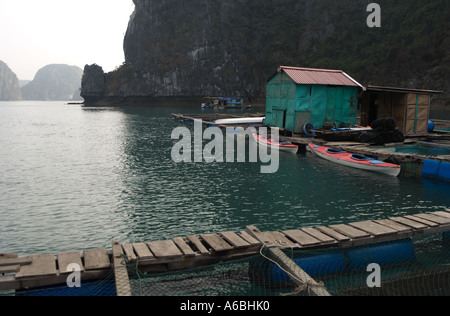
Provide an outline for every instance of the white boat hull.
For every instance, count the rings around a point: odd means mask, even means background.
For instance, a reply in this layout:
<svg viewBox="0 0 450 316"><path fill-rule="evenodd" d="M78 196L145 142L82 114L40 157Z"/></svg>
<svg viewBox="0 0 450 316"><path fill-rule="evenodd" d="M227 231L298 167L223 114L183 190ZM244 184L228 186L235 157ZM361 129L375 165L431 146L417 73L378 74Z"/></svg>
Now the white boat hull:
<svg viewBox="0 0 450 316"><path fill-rule="evenodd" d="M253 137L254 141L258 143L261 146L272 149L277 150L288 153L297 154L299 148L298 146L288 147L276 145L273 145L266 142L262 141L257 138L257 136L253 135Z"/></svg>
<svg viewBox="0 0 450 316"><path fill-rule="evenodd" d="M262 125L265 119L265 117L257 117L255 118L243 118L227 119L217 120L216 119L215 124L220 125L232 125L247 124L251 125L252 124L260 124Z"/></svg>

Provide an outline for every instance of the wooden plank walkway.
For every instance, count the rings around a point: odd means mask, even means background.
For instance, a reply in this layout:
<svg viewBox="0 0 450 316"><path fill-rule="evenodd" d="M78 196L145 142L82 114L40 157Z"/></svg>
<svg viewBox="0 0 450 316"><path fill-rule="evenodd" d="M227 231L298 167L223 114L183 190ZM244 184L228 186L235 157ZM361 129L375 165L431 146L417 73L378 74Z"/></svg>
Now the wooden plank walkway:
<svg viewBox="0 0 450 316"><path fill-rule="evenodd" d="M124 261L135 266L137 261L141 271L150 273L176 271L211 265L219 262L239 259L259 254L263 246L290 249L320 249L336 247L344 248L405 239L420 235L446 232L450 232L450 209L442 211L410 215L378 220L333 225L282 231L264 232L253 226L248 226L245 231L203 234L199 236L176 237L172 240L127 244L113 243L114 253L105 249L94 249L77 252L61 253L57 255L37 255L18 258L15 254L0 254L0 290L6 290L64 284L67 277L67 265L74 263L80 266L83 281L99 279L104 278L113 268L121 274L122 278L127 277L123 265ZM124 292L129 294L128 288Z"/></svg>

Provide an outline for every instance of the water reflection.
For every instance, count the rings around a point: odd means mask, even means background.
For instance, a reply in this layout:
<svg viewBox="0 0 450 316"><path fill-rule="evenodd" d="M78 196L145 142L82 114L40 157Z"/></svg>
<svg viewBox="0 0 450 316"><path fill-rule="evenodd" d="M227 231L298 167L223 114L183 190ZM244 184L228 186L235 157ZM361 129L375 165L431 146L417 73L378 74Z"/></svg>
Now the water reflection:
<svg viewBox="0 0 450 316"><path fill-rule="evenodd" d="M168 115L172 112L182 112L184 109L158 109L146 109L146 115L127 120L129 138L126 146L127 160L123 175L124 190L122 208L129 213L133 223L129 237L134 240L149 240L175 237L173 236L228 230L239 231L252 223L265 230L279 230L337 223L402 215L417 211L417 208L433 206L433 200L423 199L421 183L353 169L327 162L310 155L281 155L279 172L272 175L261 175L259 164L244 163L186 163L176 164L171 161L170 154L174 142L169 138L174 127L191 125L172 120ZM139 170L140 174L133 176L134 170ZM141 109L130 109L131 113Z"/></svg>
<svg viewBox="0 0 450 316"><path fill-rule="evenodd" d="M172 129L181 126L190 126L171 118L170 113L199 113L201 109L172 106L91 108L46 104L5 105L0 104L0 233L0 252L30 253L68 251L87 248L108 247L113 239L123 242L136 242L156 240L202 233L243 230L248 225L254 225L265 231L283 230L410 214L420 211L435 210L450 206L448 184L390 177L340 166L318 158L308 153L299 155L281 154L279 171L275 174L260 174L260 164L246 163L174 163L171 158L171 149L175 142L171 138Z"/></svg>

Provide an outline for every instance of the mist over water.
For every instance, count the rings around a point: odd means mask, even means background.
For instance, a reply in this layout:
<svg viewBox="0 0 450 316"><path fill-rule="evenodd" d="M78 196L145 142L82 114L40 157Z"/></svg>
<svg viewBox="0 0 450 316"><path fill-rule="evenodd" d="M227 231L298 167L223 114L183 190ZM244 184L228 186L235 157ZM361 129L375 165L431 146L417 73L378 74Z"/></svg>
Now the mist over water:
<svg viewBox="0 0 450 316"><path fill-rule="evenodd" d="M450 207L450 184L407 178L394 178L335 165L309 154L292 155L280 153L280 168L276 174L260 174L260 163L173 163L170 152L176 142L170 138L173 129L180 126L194 126L173 119L169 113L199 113L200 106L167 105L142 107L89 108L64 104L60 102L0 102L0 253L11 252L26 254L80 250L88 248L110 247L113 239L123 242L143 242L213 232L233 231L238 232L250 224L267 231L295 229L404 215Z"/></svg>

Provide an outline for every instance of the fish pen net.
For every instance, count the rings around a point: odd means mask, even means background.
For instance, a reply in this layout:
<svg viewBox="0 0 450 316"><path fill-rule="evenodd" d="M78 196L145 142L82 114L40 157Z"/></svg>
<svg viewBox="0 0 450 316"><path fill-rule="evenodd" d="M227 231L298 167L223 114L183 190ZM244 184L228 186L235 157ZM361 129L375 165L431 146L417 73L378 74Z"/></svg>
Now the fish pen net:
<svg viewBox="0 0 450 316"><path fill-rule="evenodd" d="M450 234L424 235L404 240L345 249L341 248L309 251L300 251L288 249L282 251L316 281L316 286L323 287L332 296L450 296ZM271 260L268 249L262 249L261 254L242 260L218 264L207 269L203 268L180 272L145 275L138 273L136 269L130 269L131 286L133 295L140 296L287 296L301 295L306 296L311 294L309 286L300 287L293 281L293 277L284 267L280 267L275 260Z"/></svg>
<svg viewBox="0 0 450 316"><path fill-rule="evenodd" d="M450 233L417 236L411 239L350 248L334 248L319 250L304 250L284 249L283 252L295 266L299 267L311 277L315 282L301 286L293 280L289 267L278 264L270 255L270 249L264 247L258 255L240 260L220 263L213 266L193 269L185 271L151 274L142 273L137 263L127 263L128 278L132 296L187 296L192 297L211 296L255 297L284 296L307 296L312 294L312 288L322 288L334 296L450 296ZM0 295L33 296L117 296L116 285L117 278L113 271L100 281L82 284L81 288L69 288L65 285L58 287L20 291L0 292Z"/></svg>

